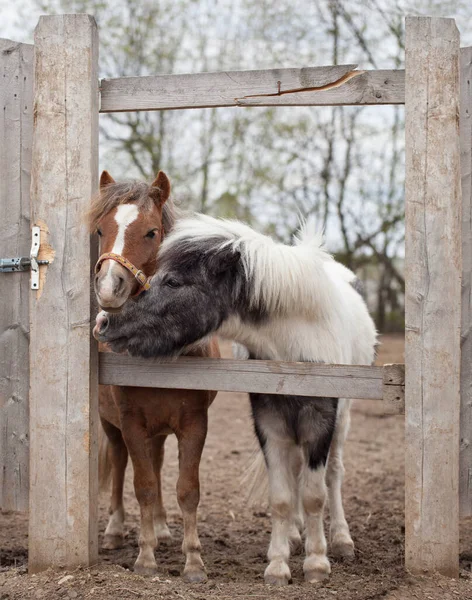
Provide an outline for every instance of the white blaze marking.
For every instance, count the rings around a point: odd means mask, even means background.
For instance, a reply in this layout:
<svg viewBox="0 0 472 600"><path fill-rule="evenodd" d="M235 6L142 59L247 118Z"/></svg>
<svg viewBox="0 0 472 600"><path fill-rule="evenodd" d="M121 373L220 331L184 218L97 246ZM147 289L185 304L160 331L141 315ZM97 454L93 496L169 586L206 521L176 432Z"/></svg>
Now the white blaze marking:
<svg viewBox="0 0 472 600"><path fill-rule="evenodd" d="M118 225L118 232L111 252L120 255L122 254L125 244L125 233L128 226L137 219L139 212L138 207L134 204L123 204L118 207L114 217L116 222ZM117 264L110 259L107 272L101 283L100 290L100 296L112 296L114 287L113 282L113 271Z"/></svg>
<svg viewBox="0 0 472 600"><path fill-rule="evenodd" d="M114 219L118 225L118 231L113 248L112 248L111 252L117 254L122 254L125 244L125 231L128 226L137 219L139 213L138 208L135 204L124 204L119 206L118 207Z"/></svg>

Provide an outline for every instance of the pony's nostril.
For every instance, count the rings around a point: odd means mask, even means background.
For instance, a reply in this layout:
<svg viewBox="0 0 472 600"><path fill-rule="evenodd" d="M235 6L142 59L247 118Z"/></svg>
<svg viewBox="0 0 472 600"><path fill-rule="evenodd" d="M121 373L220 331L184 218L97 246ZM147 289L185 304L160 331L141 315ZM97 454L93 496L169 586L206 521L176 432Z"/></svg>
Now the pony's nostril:
<svg viewBox="0 0 472 600"><path fill-rule="evenodd" d="M95 329L99 334L103 334L107 329L109 325L109 320L104 310L97 315L96 320Z"/></svg>
<svg viewBox="0 0 472 600"><path fill-rule="evenodd" d="M105 317L104 317L101 323L100 322L100 327L99 331L101 334L105 333L108 328L109 324L109 319Z"/></svg>
<svg viewBox="0 0 472 600"><path fill-rule="evenodd" d="M118 276L118 281L115 287L115 293L117 293L121 292L124 286L124 278L120 276Z"/></svg>

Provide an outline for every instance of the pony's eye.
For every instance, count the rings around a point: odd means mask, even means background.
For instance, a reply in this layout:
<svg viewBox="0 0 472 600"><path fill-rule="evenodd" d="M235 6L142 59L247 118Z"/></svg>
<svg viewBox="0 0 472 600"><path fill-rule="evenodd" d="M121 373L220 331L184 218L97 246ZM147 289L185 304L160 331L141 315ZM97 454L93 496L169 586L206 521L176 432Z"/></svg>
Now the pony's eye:
<svg viewBox="0 0 472 600"><path fill-rule="evenodd" d="M144 236L150 239L153 239L155 236L158 230L156 229L152 229L154 230L151 230Z"/></svg>
<svg viewBox="0 0 472 600"><path fill-rule="evenodd" d="M165 281L165 285L171 288L177 288L181 286L180 282L175 279L171 278L170 278Z"/></svg>
<svg viewBox="0 0 472 600"><path fill-rule="evenodd" d="M100 228L98 228L97 231L98 236L102 236L102 232Z"/></svg>

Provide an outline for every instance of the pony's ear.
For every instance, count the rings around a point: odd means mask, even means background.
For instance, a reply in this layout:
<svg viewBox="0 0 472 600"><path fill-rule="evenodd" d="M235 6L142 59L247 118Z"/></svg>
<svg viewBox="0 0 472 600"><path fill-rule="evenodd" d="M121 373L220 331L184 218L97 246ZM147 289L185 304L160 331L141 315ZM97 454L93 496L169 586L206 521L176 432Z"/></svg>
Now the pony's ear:
<svg viewBox="0 0 472 600"><path fill-rule="evenodd" d="M167 201L170 195L171 187L170 181L167 176L163 171L159 171L156 177L151 186L150 196L161 206Z"/></svg>
<svg viewBox="0 0 472 600"><path fill-rule="evenodd" d="M101 175L100 180L100 189L108 185L115 183L115 181L109 173L108 171L104 170Z"/></svg>
<svg viewBox="0 0 472 600"><path fill-rule="evenodd" d="M211 271L216 274L220 274L227 271L233 267L237 264L241 257L241 253L237 250L233 250L232 248L226 248L214 254L209 257L208 265L210 270Z"/></svg>

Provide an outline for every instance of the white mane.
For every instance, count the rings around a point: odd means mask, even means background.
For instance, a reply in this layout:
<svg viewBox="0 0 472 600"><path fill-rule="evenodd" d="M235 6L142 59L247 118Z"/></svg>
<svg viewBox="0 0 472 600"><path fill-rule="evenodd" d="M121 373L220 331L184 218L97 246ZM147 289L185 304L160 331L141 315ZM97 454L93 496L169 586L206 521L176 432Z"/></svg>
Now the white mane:
<svg viewBox="0 0 472 600"><path fill-rule="evenodd" d="M342 364L372 364L376 339L375 328L364 301L351 285L355 278L354 273L333 259L323 248L321 235L312 227L306 224L302 226L293 246L285 245L255 231L241 222L198 215L192 218L179 219L161 247L163 252L180 243L199 244L209 252L229 246L239 251L249 283L250 302L256 308L260 307L270 315L265 323L252 324L234 315L221 324L218 334L241 343L256 357L276 360L317 361Z"/></svg>
<svg viewBox="0 0 472 600"><path fill-rule="evenodd" d="M340 275L349 282L355 278L352 272L335 262L323 248L323 240L321 234L312 230L306 225L301 228L294 247L282 244L238 221L214 218L204 215L198 215L194 217L178 220L171 233L165 240L162 247L163 253L168 246L182 240L193 242L215 240L214 249L230 246L240 252L246 275L251 282L251 302L256 307L262 302L267 311L287 314L294 311L298 313L320 314L329 300L329 283L325 268L325 263L338 266Z"/></svg>

